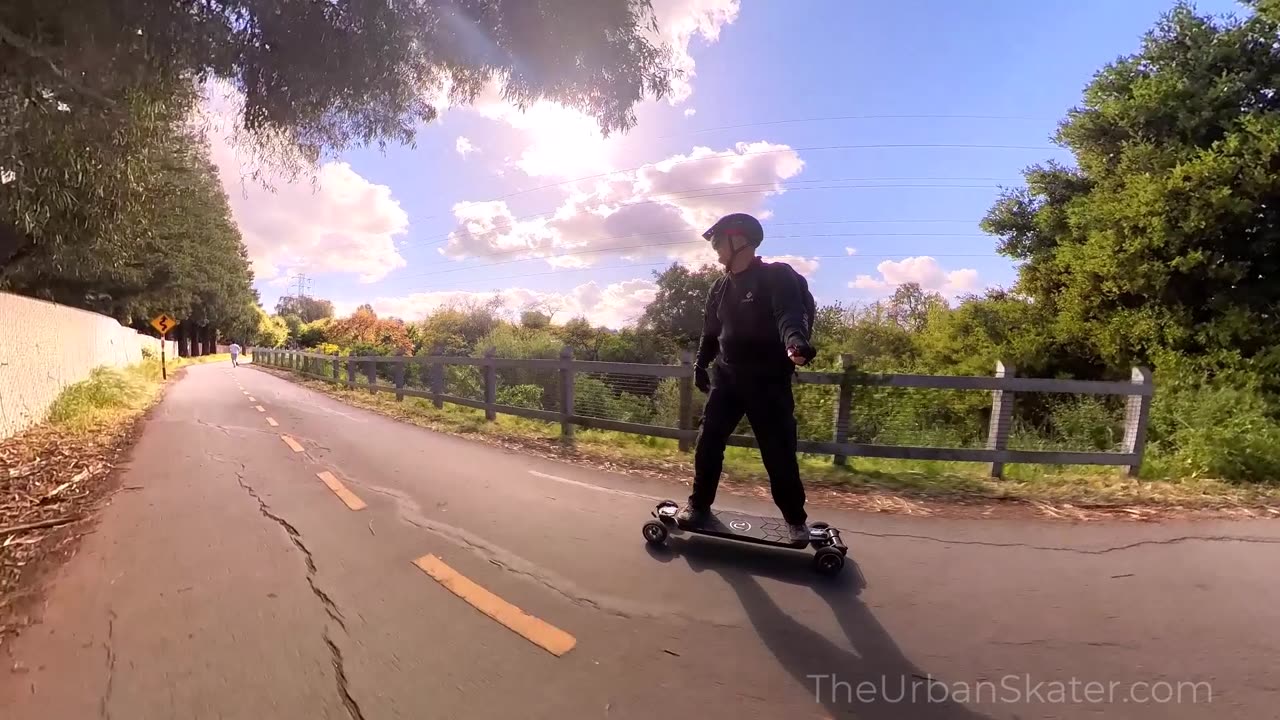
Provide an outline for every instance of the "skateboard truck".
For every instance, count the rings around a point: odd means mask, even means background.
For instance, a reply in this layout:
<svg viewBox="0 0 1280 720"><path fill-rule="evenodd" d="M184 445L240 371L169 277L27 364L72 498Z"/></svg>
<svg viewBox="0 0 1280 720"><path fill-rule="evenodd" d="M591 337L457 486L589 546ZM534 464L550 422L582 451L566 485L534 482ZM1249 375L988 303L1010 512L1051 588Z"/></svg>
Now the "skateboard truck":
<svg viewBox="0 0 1280 720"><path fill-rule="evenodd" d="M680 506L673 500L662 500L650 514L656 519L647 521L643 527L643 536L649 544L655 546L664 544L672 532L698 534L751 543L795 549L816 548L813 560L815 570L824 575L834 576L844 568L847 546L843 543L839 530L823 522L811 523L808 541L793 541L784 521L730 511L712 511L712 520L696 525L682 525L675 519Z"/></svg>

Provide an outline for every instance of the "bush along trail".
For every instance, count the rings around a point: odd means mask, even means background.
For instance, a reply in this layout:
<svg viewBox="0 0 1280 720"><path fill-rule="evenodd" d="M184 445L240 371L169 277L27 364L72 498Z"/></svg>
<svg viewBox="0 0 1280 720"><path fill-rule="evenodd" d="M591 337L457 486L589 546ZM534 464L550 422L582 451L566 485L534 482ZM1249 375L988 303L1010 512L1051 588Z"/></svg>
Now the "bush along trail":
<svg viewBox="0 0 1280 720"><path fill-rule="evenodd" d="M158 359L121 369L99 369L89 378L66 388L51 407L46 421L0 442L0 643L24 625L43 572L74 552L76 540L89 529L96 508L116 492L128 491L130 487L117 487L112 479L114 468L128 448L145 414L161 397L165 384ZM177 380L186 365L228 360L227 354L169 360L166 364L169 382Z"/></svg>

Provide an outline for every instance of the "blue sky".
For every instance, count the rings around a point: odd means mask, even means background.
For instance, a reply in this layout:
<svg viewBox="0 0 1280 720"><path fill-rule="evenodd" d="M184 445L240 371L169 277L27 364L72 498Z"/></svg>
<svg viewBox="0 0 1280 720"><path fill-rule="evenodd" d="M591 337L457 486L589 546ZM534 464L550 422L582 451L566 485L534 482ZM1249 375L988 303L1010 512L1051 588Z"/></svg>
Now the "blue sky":
<svg viewBox="0 0 1280 720"><path fill-rule="evenodd" d="M805 270L819 302L864 302L892 292L895 283L914 278L948 295L1013 282L1014 269L976 225L1003 187L1016 185L1028 164L1070 156L1050 143L1054 128L1101 65L1137 49L1142 35L1172 4L1164 0L924 1L658 0L659 19L696 72L677 102L648 102L639 109L640 124L625 136L601 141L581 114L545 106L524 117L491 94L476 108L449 108L438 122L422 129L416 149L353 150L321 170L319 188L286 188L277 194L231 191L233 207L258 270L264 305L272 307L289 275L299 270L311 277L310 294L334 300L341 312L370 301L379 311L411 318L449 300L503 293L513 308L539 299L558 309L557 321L579 313L614 326L633 316L652 293L651 272L674 259L696 262L697 236L702 220L724 210L768 211L763 256L788 256ZM716 155L636 173L633 169L690 153L700 145ZM1233 2L1198 2L1197 9L1216 13L1241 11ZM610 188L568 180L617 172ZM584 207L607 204L617 216L591 218ZM926 147L922 145L1028 146L1022 148ZM851 145L908 145L890 148L833 148ZM719 15L698 16L697 9L720 10Z"/></svg>

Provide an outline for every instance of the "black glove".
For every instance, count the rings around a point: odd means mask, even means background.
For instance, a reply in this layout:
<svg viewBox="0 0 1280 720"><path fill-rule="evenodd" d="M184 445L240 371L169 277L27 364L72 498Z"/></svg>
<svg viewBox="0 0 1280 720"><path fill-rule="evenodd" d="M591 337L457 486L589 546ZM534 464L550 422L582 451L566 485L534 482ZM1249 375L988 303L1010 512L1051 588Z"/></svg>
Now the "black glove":
<svg viewBox="0 0 1280 720"><path fill-rule="evenodd" d="M817 354L816 349L806 344L799 346L794 346L788 347L788 355L805 359L805 365L809 364Z"/></svg>
<svg viewBox="0 0 1280 720"><path fill-rule="evenodd" d="M710 379L707 369L703 367L695 367L695 385L702 393L709 393L710 385Z"/></svg>

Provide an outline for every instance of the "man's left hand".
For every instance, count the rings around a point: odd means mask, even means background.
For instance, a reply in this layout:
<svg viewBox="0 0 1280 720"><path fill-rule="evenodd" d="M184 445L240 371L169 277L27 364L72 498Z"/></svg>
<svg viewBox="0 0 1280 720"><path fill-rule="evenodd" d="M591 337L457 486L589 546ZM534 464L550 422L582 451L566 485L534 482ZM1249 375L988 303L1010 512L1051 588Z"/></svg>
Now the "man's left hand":
<svg viewBox="0 0 1280 720"><path fill-rule="evenodd" d="M796 347L789 347L787 350L788 357L796 366L803 366L807 364L808 360Z"/></svg>

